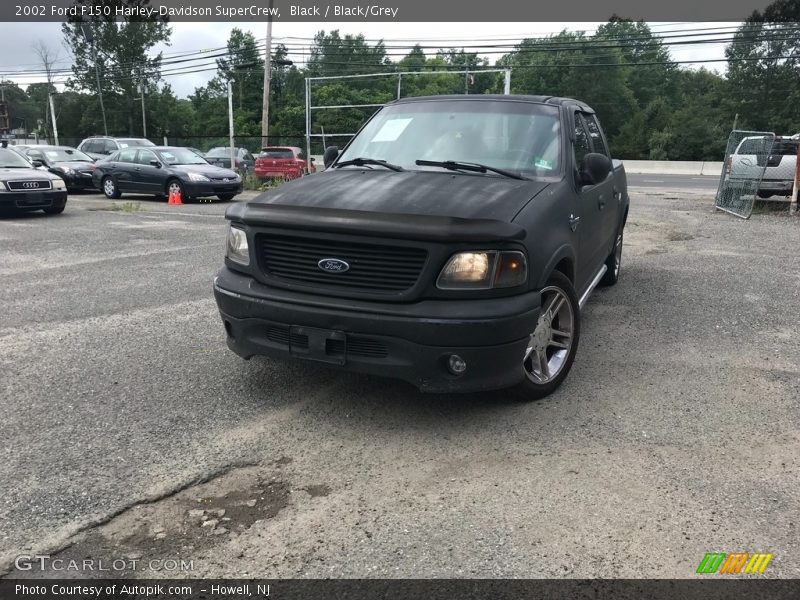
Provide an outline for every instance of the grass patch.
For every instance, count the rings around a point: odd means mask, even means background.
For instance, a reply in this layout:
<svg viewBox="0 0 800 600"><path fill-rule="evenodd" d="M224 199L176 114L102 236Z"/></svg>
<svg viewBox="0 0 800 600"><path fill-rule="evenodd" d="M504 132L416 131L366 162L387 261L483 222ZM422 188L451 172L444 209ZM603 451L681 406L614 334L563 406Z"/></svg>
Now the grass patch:
<svg viewBox="0 0 800 600"><path fill-rule="evenodd" d="M138 212L142 210L140 202L133 202L129 201L127 202L119 203L115 203L110 206L107 210L117 212L133 213Z"/></svg>
<svg viewBox="0 0 800 600"><path fill-rule="evenodd" d="M247 173L243 178L243 189L251 191L266 191L277 187L283 184L286 180L282 178L269 178L263 181L257 177L252 173Z"/></svg>

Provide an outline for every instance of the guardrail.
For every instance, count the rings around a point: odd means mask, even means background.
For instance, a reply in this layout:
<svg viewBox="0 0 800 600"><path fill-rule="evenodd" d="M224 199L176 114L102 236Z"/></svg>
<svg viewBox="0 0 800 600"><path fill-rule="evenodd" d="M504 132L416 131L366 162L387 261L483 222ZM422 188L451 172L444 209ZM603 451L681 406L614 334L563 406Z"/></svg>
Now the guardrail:
<svg viewBox="0 0 800 600"><path fill-rule="evenodd" d="M663 161L641 160L623 160L626 173L633 174L664 174L687 175L703 175L720 176L723 166L723 162L709 161Z"/></svg>

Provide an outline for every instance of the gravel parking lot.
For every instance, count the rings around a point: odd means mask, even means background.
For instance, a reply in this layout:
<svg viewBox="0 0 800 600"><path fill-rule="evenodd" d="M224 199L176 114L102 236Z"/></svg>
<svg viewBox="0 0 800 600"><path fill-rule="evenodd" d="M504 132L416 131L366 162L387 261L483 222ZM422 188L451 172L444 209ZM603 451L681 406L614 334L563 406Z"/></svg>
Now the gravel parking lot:
<svg viewBox="0 0 800 600"><path fill-rule="evenodd" d="M13 571L14 557L22 553L110 560L123 557L192 560L190 571L120 571L138 576L373 577L692 577L705 552L761 551L775 553L765 575L799 578L800 437L800 217L760 214L745 222L714 210L710 193L634 187L619 285L596 292L585 309L577 360L564 386L545 401L521 404L502 393L467 396L429 396L395 381L343 373L309 364L240 359L227 350L210 285L223 253L225 203L172 206L148 200L109 201L94 195L72 196L63 215L0 216L0 391L4 418L0 422L0 573L41 577L42 571Z"/></svg>

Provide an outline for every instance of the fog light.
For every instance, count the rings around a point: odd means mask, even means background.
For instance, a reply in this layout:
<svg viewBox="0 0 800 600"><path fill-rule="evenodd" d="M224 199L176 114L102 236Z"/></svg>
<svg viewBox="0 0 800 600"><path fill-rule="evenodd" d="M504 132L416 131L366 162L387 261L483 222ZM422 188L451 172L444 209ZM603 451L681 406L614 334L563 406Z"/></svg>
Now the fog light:
<svg viewBox="0 0 800 600"><path fill-rule="evenodd" d="M458 355L454 354L449 356L448 367L451 373L455 375L459 375L463 374L466 370L467 366L466 361Z"/></svg>

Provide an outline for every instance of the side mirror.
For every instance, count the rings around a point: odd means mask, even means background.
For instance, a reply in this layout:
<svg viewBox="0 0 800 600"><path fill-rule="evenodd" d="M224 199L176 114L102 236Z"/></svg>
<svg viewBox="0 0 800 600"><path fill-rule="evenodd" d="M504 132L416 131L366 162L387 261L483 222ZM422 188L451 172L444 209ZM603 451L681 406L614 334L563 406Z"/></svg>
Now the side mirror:
<svg viewBox="0 0 800 600"><path fill-rule="evenodd" d="M32 159L31 162L34 168L44 167L44 163L42 160L38 159Z"/></svg>
<svg viewBox="0 0 800 600"><path fill-rule="evenodd" d="M330 146L325 149L323 157L323 162L326 169L335 161L339 154L338 146Z"/></svg>
<svg viewBox="0 0 800 600"><path fill-rule="evenodd" d="M157 160L151 160L150 163L150 165L157 168L161 168L162 164Z"/></svg>
<svg viewBox="0 0 800 600"><path fill-rule="evenodd" d="M603 154L597 153L587 153L584 157L579 170L579 180L581 185L595 185L600 183L606 179L613 167L611 159Z"/></svg>

